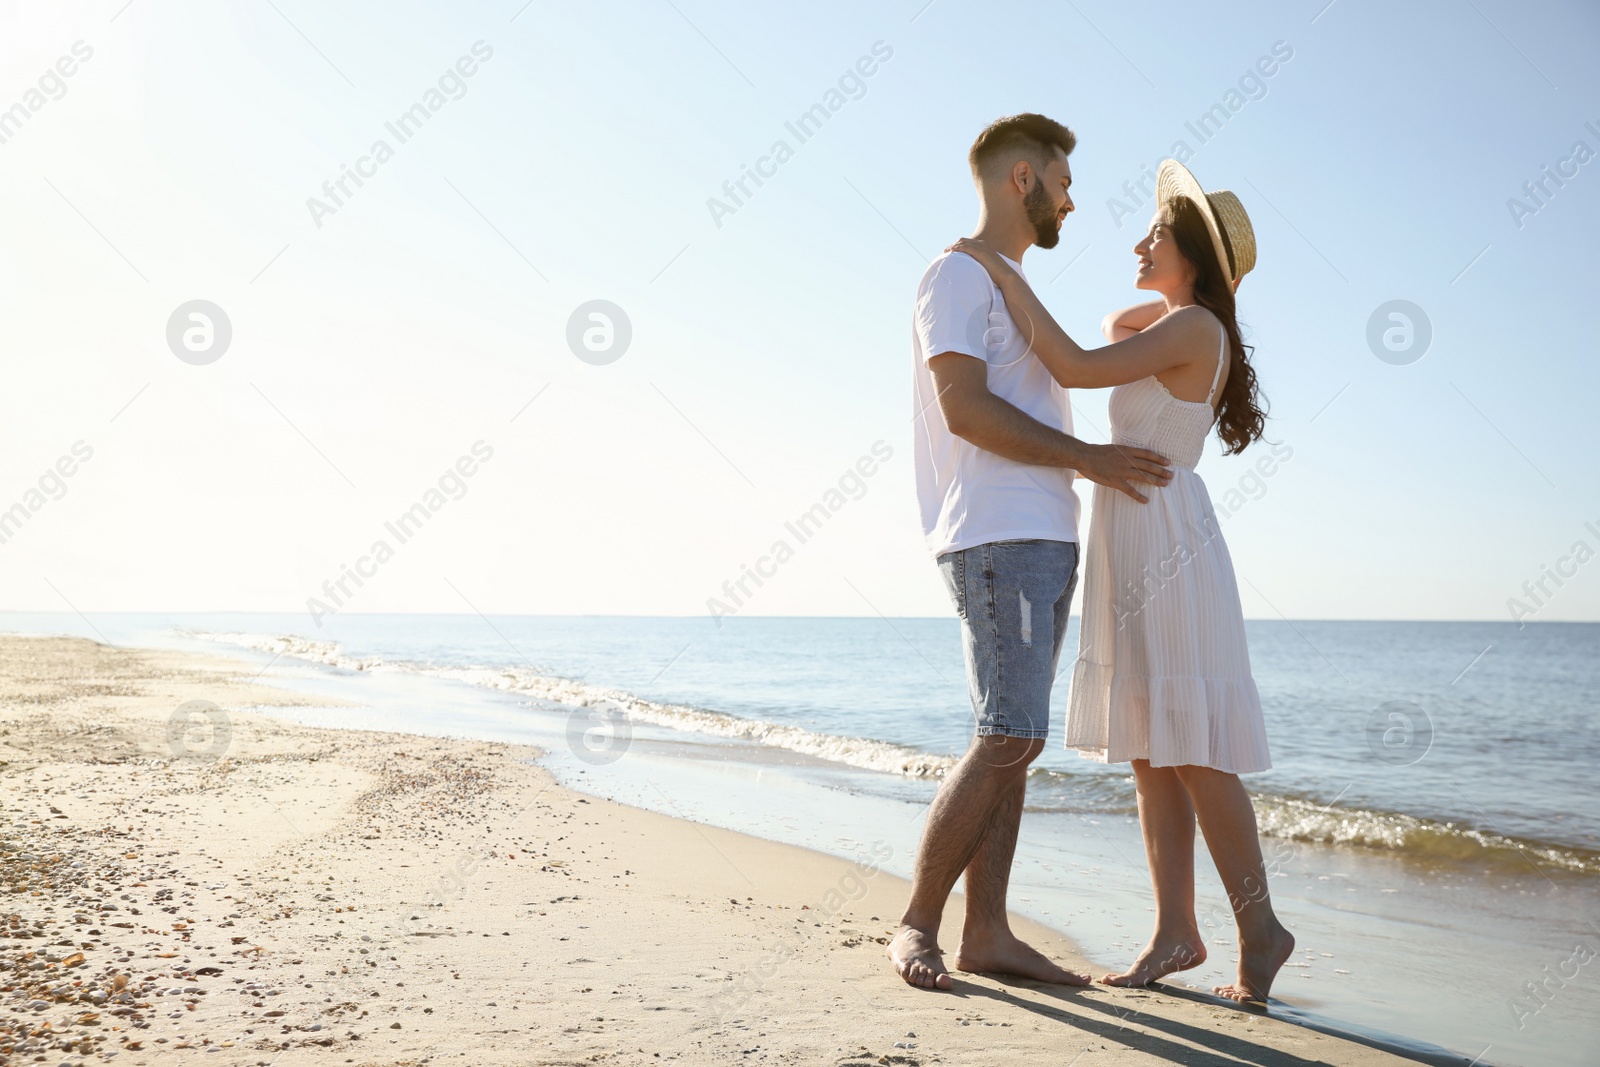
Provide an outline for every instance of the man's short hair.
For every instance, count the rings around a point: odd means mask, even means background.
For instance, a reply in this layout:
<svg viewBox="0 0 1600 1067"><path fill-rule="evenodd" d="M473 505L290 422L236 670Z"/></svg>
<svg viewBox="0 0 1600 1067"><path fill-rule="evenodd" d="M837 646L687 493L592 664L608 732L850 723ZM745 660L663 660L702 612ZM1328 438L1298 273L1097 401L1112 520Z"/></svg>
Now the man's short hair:
<svg viewBox="0 0 1600 1067"><path fill-rule="evenodd" d="M997 169L1024 158L1041 172L1053 157L1053 149L1059 147L1065 155L1070 155L1076 144L1075 134L1067 127L1040 114L1022 113L1001 118L992 123L980 133L969 151L969 162L974 178L979 180L997 173Z"/></svg>

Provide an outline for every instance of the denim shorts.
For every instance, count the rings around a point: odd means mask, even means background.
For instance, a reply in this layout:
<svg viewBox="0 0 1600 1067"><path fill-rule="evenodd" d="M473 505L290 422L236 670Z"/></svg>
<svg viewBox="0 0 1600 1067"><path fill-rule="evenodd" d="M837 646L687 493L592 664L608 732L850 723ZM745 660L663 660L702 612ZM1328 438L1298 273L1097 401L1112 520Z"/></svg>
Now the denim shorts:
<svg viewBox="0 0 1600 1067"><path fill-rule="evenodd" d="M1079 547L1075 542L1029 539L993 542L939 555L936 560L962 623L964 654L977 735L1001 735L1024 738L1048 737L1051 693L1077 579Z"/></svg>

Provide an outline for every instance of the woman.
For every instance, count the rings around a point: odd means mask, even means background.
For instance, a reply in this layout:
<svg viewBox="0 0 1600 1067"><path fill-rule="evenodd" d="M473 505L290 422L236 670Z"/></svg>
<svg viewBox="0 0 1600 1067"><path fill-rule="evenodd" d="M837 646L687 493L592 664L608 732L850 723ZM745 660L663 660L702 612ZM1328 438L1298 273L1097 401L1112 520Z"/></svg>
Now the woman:
<svg viewBox="0 0 1600 1067"><path fill-rule="evenodd" d="M1141 822L1157 905L1155 931L1130 970L1101 978L1102 983L1137 987L1202 963L1207 953L1194 914L1194 835L1196 818L1228 893L1240 935L1238 980L1214 991L1235 1001L1266 1001L1273 980L1295 944L1272 910L1252 803L1237 774L1270 767L1259 695L1252 679L1235 575L1204 484L1194 470L1213 424L1230 455L1262 438L1265 416L1236 320L1234 292L1255 261L1254 232L1238 198L1226 190L1206 194L1184 166L1167 159L1157 174L1158 214L1138 246L1137 286L1161 297L1114 313L1102 325L1110 346L1086 351L1063 331L1018 274L984 243L964 238L951 247L976 258L995 280L1018 327L1030 332L1034 352L1065 387L1113 387L1109 408L1113 442L1157 451L1174 465L1171 484L1150 490L1147 504L1097 485L1087 551L1080 647L1071 689L1065 744L1091 759L1133 763Z"/></svg>

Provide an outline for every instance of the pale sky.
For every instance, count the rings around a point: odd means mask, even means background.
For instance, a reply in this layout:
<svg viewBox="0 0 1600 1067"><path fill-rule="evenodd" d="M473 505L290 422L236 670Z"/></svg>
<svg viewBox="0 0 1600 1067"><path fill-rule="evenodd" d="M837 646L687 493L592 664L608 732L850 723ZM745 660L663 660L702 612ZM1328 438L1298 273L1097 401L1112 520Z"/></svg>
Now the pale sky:
<svg viewBox="0 0 1600 1067"><path fill-rule="evenodd" d="M1547 572L1537 620L1600 620L1600 561L1573 550L1600 551L1592 408L1600 386L1592 328L1600 154L1600 15L1586 2L1554 3L1535 18L1508 0L1183 5L910 3L759 6L691 0L584 3L102 2L0 7L0 293L8 379L0 406L1 597L11 610L302 610L383 538L392 550L347 600L347 610L696 615L782 538L794 549L741 610L758 615L949 615L950 607L918 530L910 447L910 301L927 260L974 225L976 206L964 154L982 125L1007 112L1040 110L1076 130L1074 213L1056 250L1028 252L1023 267L1069 333L1091 342L1103 313L1133 300L1131 250L1150 214L1122 189L1185 142L1202 183L1235 190L1253 217L1261 254L1239 300L1273 418L1269 434L1293 450L1269 478L1250 480L1267 447L1201 464L1215 500L1248 489L1224 524L1250 617L1509 619L1507 601ZM1421 359L1387 363L1368 345L1368 320L1394 299L1422 307L1433 337ZM232 341L212 363L182 361L168 345L168 319L193 299L222 308ZM567 344L569 318L592 299L622 308L632 341L612 363L581 360ZM440 486L437 511L403 544L385 527ZM1105 393L1076 393L1080 436L1105 440ZM828 499L843 506L803 545L784 524ZM387 127L420 103L428 118L403 141ZM802 141L788 125L820 103L829 116ZM348 169L364 173L333 201L322 189ZM1187 126L1221 104L1204 144Z"/></svg>

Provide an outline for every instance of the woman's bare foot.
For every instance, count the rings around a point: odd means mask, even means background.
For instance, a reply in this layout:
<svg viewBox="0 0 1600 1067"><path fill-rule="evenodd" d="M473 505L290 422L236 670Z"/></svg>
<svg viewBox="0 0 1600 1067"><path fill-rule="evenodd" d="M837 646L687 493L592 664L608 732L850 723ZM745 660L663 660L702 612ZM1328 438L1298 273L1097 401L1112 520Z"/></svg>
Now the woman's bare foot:
<svg viewBox="0 0 1600 1067"><path fill-rule="evenodd" d="M1260 945L1246 945L1241 937L1241 954L1239 964L1239 981L1233 984L1215 987L1213 993L1241 1003L1250 1002L1266 1003L1275 976L1292 953L1295 945L1295 938L1280 925L1265 943Z"/></svg>
<svg viewBox="0 0 1600 1067"><path fill-rule="evenodd" d="M1103 984L1128 987L1141 987L1158 980L1168 974L1196 967L1205 960L1207 955L1204 943L1196 929L1179 934L1168 934L1158 930L1129 970L1120 974L1108 974L1099 979Z"/></svg>
<svg viewBox="0 0 1600 1067"><path fill-rule="evenodd" d="M972 973L1008 974L1050 983L1085 987L1092 980L1087 976L1066 970L1006 930L994 934L964 935L956 954L955 965L957 969Z"/></svg>
<svg viewBox="0 0 1600 1067"><path fill-rule="evenodd" d="M949 990L953 987L953 980L943 962L942 953L933 937L913 927L902 925L886 949L886 954L894 964L896 970L907 983L920 988Z"/></svg>

